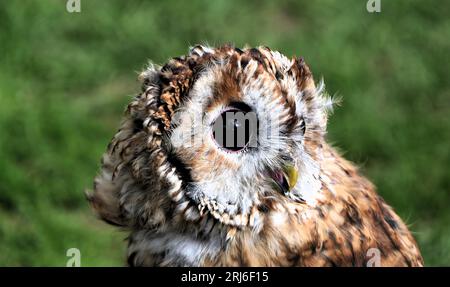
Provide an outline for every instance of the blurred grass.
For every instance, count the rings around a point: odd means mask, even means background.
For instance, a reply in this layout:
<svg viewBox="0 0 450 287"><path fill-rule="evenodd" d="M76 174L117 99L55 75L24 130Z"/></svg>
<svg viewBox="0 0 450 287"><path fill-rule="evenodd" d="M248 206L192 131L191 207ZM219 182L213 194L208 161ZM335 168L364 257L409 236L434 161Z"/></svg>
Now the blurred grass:
<svg viewBox="0 0 450 287"><path fill-rule="evenodd" d="M102 153L118 125L124 107L139 89L136 76L149 59L162 64L170 57L185 54L189 45L206 42L213 45L231 42L238 46L263 44L289 55L304 56L318 79L323 75L329 92L344 96L343 104L330 119L329 138L374 181L382 195L409 224L419 242L427 265L450 265L450 178L449 167L450 120L450 90L448 77L450 42L449 3L444 1L430 4L419 1L382 1L382 13L367 14L365 0L339 1L249 1L245 3L234 1L125 1L81 0L83 12L70 14L65 11L66 0L21 1L16 0L0 2L0 191L0 266L66 266L66 249L73 247L80 248L82 266L123 265L125 248L123 241L126 235L96 220L87 207L83 194L84 188L90 188Z"/></svg>

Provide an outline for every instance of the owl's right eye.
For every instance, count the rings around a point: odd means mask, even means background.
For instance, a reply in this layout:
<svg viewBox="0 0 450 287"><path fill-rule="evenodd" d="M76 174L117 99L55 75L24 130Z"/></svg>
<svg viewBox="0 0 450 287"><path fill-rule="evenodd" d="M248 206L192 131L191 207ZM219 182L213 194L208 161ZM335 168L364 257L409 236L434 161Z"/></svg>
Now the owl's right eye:
<svg viewBox="0 0 450 287"><path fill-rule="evenodd" d="M245 110L232 107L223 111L213 124L212 136L219 147L230 152L238 152L248 147L256 147L256 141L257 129L258 127L256 114L249 108Z"/></svg>

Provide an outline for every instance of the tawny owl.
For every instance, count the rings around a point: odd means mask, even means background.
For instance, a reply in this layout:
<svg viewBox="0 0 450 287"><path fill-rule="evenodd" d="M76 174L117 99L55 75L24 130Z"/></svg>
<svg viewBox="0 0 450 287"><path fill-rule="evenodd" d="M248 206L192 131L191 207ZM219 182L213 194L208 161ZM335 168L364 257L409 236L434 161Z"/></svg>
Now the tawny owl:
<svg viewBox="0 0 450 287"><path fill-rule="evenodd" d="M376 192L372 184L359 174L356 167L341 157L325 140L327 117L333 103L326 95L321 84L316 87L310 70L302 58L290 59L266 47L239 49L228 45L217 48L194 46L186 56L174 58L162 67L152 65L140 75L143 90L127 107L125 118L102 159L101 173L95 179L93 192L87 195L91 205L100 217L108 223L120 226L129 232L128 263L132 266L365 266L369 264L385 266L423 266L423 261L416 243L404 223Z"/></svg>

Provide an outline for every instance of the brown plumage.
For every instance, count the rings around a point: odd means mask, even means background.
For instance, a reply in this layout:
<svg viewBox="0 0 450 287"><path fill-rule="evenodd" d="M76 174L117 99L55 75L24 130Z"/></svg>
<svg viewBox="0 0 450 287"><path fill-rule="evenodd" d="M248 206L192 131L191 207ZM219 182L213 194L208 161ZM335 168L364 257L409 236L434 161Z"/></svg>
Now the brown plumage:
<svg viewBox="0 0 450 287"><path fill-rule="evenodd" d="M195 45L187 56L172 59L162 67L151 66L140 75L144 90L128 106L124 121L108 147L107 153L103 156L101 172L95 179L94 191L87 196L93 208L102 219L129 231L128 265L159 266L365 266L374 263L383 266L422 266L423 262L418 247L404 223L377 194L372 184L359 174L355 166L344 159L325 141L327 114L333 102L324 95L322 85L317 89L309 68L302 58L289 59L267 47L240 49L229 46L214 48ZM225 112L229 111L255 114L258 121L256 146L251 146L246 138L246 146L228 146L220 144L214 125Z"/></svg>

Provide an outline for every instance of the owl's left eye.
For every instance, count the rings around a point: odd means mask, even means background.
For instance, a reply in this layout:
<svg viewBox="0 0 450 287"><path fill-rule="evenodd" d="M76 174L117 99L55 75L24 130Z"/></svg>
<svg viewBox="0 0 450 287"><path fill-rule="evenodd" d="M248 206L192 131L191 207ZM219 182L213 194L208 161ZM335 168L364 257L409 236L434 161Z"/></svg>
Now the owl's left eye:
<svg viewBox="0 0 450 287"><path fill-rule="evenodd" d="M212 135L217 145L223 149L232 152L238 152L250 146L256 146L256 142L257 126L258 128L256 114L250 110L245 111L240 109L231 108L222 112L213 124L213 128Z"/></svg>

